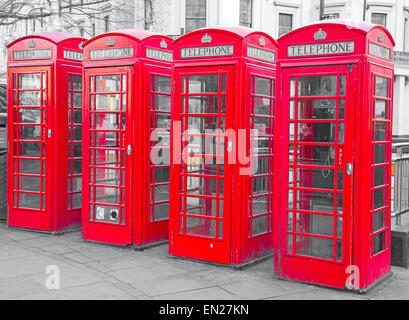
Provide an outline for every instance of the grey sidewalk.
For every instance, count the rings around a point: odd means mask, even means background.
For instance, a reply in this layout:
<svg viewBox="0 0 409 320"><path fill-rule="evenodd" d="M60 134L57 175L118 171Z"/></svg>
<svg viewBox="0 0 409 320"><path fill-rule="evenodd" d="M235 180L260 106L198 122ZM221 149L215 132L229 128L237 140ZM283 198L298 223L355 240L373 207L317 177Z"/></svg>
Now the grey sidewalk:
<svg viewBox="0 0 409 320"><path fill-rule="evenodd" d="M409 299L409 270L393 268L394 276L367 295L361 295L274 279L272 275L272 261L268 261L242 271L235 271L225 268L212 266L194 262L175 260L167 257L167 245L142 252L136 252L131 249L108 246L84 242L79 232L63 235L59 237L8 228L4 223L0 223L0 299L159 299L180 300L203 299L207 300L266 299ZM49 275L46 271L48 266L57 266L60 271L60 290L50 290L46 288L46 280Z"/></svg>

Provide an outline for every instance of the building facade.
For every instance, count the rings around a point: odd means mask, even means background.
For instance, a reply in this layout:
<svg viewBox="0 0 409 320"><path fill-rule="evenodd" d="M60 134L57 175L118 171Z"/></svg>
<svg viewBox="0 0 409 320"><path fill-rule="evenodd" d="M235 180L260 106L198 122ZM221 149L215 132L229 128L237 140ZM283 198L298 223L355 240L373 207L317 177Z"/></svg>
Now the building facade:
<svg viewBox="0 0 409 320"><path fill-rule="evenodd" d="M6 58L5 45L19 37L39 31L66 31L89 38L108 31L127 28L147 29L176 38L181 35L202 27L222 25L227 26L241 25L254 28L265 32L276 38L290 31L319 20L320 16L320 0L158 0L106 0L93 5L92 10L87 6L84 14L71 15L68 8L63 14L50 16L43 21L23 20L15 24L6 26L0 26L0 32L3 36L0 41L3 50L0 50L0 73L5 72ZM394 127L393 132L395 141L409 141L409 127L408 123L409 115L409 0L325 0L324 17L328 19L339 19L370 22L383 25L392 33L396 42L395 53L396 74L395 79L395 92ZM61 1L53 0L56 6ZM88 0L84 0L80 2L85 4ZM60 10L57 6L53 10Z"/></svg>

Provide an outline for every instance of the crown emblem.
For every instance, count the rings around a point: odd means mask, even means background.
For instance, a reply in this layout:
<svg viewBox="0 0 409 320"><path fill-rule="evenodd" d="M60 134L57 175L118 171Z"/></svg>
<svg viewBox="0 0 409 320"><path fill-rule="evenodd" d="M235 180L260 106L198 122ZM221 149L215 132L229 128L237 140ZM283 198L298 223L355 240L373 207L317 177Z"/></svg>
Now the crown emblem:
<svg viewBox="0 0 409 320"><path fill-rule="evenodd" d="M212 41L212 37L206 33L201 40L202 44L211 43Z"/></svg>
<svg viewBox="0 0 409 320"><path fill-rule="evenodd" d="M107 41L107 46L114 46L115 45L115 41L111 36Z"/></svg>
<svg viewBox="0 0 409 320"><path fill-rule="evenodd" d="M383 40L383 34L384 33L380 32L379 37L378 39L380 43L383 43L384 38Z"/></svg>
<svg viewBox="0 0 409 320"><path fill-rule="evenodd" d="M32 39L31 39L28 44L28 47L31 48L35 48L36 46L36 42Z"/></svg>
<svg viewBox="0 0 409 320"><path fill-rule="evenodd" d="M164 49L166 49L168 47L166 41L163 39L160 44L160 47Z"/></svg>
<svg viewBox="0 0 409 320"><path fill-rule="evenodd" d="M261 37L259 41L260 46L261 46L265 47L266 43L264 37Z"/></svg>
<svg viewBox="0 0 409 320"><path fill-rule="evenodd" d="M318 30L320 31L317 31L314 35L314 39L317 41L321 41L326 39L327 37L327 33L321 29Z"/></svg>
<svg viewBox="0 0 409 320"><path fill-rule="evenodd" d="M81 42L78 47L79 47L80 50L83 50L83 43L85 42Z"/></svg>

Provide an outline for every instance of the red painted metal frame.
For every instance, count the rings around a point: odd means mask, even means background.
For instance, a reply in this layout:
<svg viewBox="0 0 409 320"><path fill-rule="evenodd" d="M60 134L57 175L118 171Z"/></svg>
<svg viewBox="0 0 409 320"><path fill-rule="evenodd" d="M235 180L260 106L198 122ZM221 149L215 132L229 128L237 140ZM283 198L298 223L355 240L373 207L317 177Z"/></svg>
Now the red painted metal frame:
<svg viewBox="0 0 409 320"><path fill-rule="evenodd" d="M80 44L86 40L63 33L43 33L21 38L8 45L8 141L9 145L8 166L8 222L9 226L52 232L60 232L76 226L80 223L81 209L67 210L67 127L68 99L67 84L68 74L81 76L81 60L64 58L64 50L72 51L77 54L81 54ZM17 152L14 142L17 137L14 132L17 125L14 112L13 93L16 84L13 78L14 74L38 73L46 76L47 88L44 92L46 100L41 102L42 108L45 112L42 117L41 132L41 141L46 147L42 167L46 166L46 174L43 170L42 186L45 182L47 188L43 190L43 201L45 205L42 210L38 210L19 208L14 205L15 185L13 176L18 176L14 163L14 153ZM47 49L51 51L49 59L44 58L38 59L14 59L13 55L14 51L29 50ZM50 129L51 137L46 136Z"/></svg>
<svg viewBox="0 0 409 320"><path fill-rule="evenodd" d="M252 91L252 78L258 76L271 83L271 89L275 92L276 63L253 59L247 55L248 45L277 55L277 42L266 34L242 27L235 28L209 28L198 30L183 36L174 42L174 69L173 86L175 90L173 95L172 134L171 156L172 170L171 183L170 242L169 253L174 256L232 265L240 265L272 252L273 244L272 219L275 211L270 200L267 216L267 232L254 236L249 234L251 217L249 217L250 185L252 177L246 174L252 166L246 161L232 163L227 161L244 148L244 156L248 159L250 155L252 100L256 95ZM181 200L186 198L187 176L194 178L202 175L186 174L186 166L182 159L183 149L174 144L179 144L177 135L183 136L183 127L187 129L187 124L182 125L182 134L177 132L175 125L188 116L211 116L203 113L186 115L183 111L181 103L182 96L207 96L227 97L225 113L214 114L219 117L225 117L225 129L231 131L217 135L221 137L225 134L224 151L214 156L224 159L224 177L220 174L222 169L217 169L217 173L209 176L224 181L224 194L198 196L204 202L213 199L224 199L222 219L221 212L215 218L209 217L210 212L201 215L195 214L190 216L205 219L201 230L197 229L187 234L185 222L181 227L179 217L186 218L186 211L181 205ZM218 75L220 81L226 76L226 92L221 91L221 84L217 93L197 93L189 94L187 85L182 93L182 78L194 75ZM216 46L232 45L234 53L230 56L187 58L181 58L181 48ZM223 235L218 236L219 224L216 224L213 236L202 232L218 217L218 221L224 221ZM203 189L208 193L211 187L209 183L203 183ZM239 129L244 132L244 141L239 141ZM233 143L232 152L227 151L228 141ZM264 97L270 102L275 101L275 95ZM210 210L208 206L204 205L197 210L206 208ZM181 142L182 146L186 148L187 142ZM198 156L187 158L191 161ZM181 189L181 177L184 184ZM221 191L220 184L216 191ZM217 211L221 205L216 205ZM185 205L187 200L182 200Z"/></svg>
<svg viewBox="0 0 409 320"><path fill-rule="evenodd" d="M395 44L390 34L384 27L367 24L355 24L338 21L331 21L307 26L289 33L278 40L280 47L280 58L278 62L280 77L279 82L283 89L283 96L281 101L279 158L275 158L275 166L281 168L281 180L276 174L275 189L280 191L279 217L275 222L276 251L274 269L276 275L284 278L339 288L352 288L346 285L351 278L351 270L354 270L353 289L360 291L367 289L390 272L390 190L392 127L393 79L393 48ZM305 257L287 253L288 204L289 122L290 77L310 75L347 73L346 120L345 137L342 161L338 151L335 156L344 171L344 214L343 229L344 253L342 262L330 261L313 257ZM354 53L302 57L296 58L288 56L287 46L293 45L337 42L354 41L355 45ZM384 161L374 165L374 125L376 121L387 126L382 141L375 144L385 144ZM375 74L388 79L388 98L376 97L374 85ZM383 119L374 119L375 98L386 101L388 109ZM389 59L373 55L369 49L370 42L385 47L391 54ZM384 210L384 224L379 230L372 231L373 213ZM384 249L373 255L373 237L383 232ZM373 210L374 191L384 190L383 207ZM375 188L379 175L374 174L374 167L385 168L384 183ZM320 29L326 33L325 40L314 40L314 36ZM353 173L350 177L346 173L346 163L352 163L354 167Z"/></svg>
<svg viewBox="0 0 409 320"><path fill-rule="evenodd" d="M168 219L163 219L159 221L151 221L150 186L152 171L150 156L155 144L151 144L152 116L162 112L150 111L154 104L152 97L156 95L167 96L170 101L170 88L168 93L156 92L151 89L152 77L161 76L168 78L171 84L171 62L147 57L147 49L159 50L167 54L172 54L172 42L170 38L149 32L129 29L105 34L95 37L84 44L84 87L85 91L84 118L84 188L85 192L83 199L84 212L82 222L84 239L103 243L125 246L144 246L168 239ZM94 220L90 221L90 134L90 87L89 80L93 77L104 75L120 75L127 75L127 88L122 88L122 94L127 94L126 101L126 127L122 132L120 147L125 157L126 185L124 193L124 200L121 205L125 210L125 219L123 223L112 223ZM106 50L119 48L132 48L133 56L119 57L108 59L90 59L90 50ZM131 155L127 153L127 146L132 146Z"/></svg>

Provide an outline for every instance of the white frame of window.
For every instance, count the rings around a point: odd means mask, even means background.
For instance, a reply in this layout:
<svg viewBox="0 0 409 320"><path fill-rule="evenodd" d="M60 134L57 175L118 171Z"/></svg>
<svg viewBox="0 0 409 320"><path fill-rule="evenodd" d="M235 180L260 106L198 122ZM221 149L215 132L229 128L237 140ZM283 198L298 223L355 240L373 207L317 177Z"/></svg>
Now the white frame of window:
<svg viewBox="0 0 409 320"><path fill-rule="evenodd" d="M293 22L292 30L294 30L300 27L301 23L301 6L293 3L289 3L281 2L276 1L275 4L276 11L275 20L275 35L274 33L275 38L278 38L279 32L279 18L280 14L289 14L293 16L292 22Z"/></svg>
<svg viewBox="0 0 409 320"><path fill-rule="evenodd" d="M254 2L258 0L248 0L246 1L251 1L251 11L250 24L250 28L252 28L254 24ZM239 0L239 25L241 25L241 9L240 4L241 6L241 0Z"/></svg>
<svg viewBox="0 0 409 320"><path fill-rule="evenodd" d="M188 33L186 29L186 19L187 21L186 14L186 0L182 0L180 1L181 5L181 13L182 11L181 20L181 28L183 28L185 34ZM210 12L209 4L209 0L205 0L206 2L206 26L208 26L209 20L209 10Z"/></svg>

